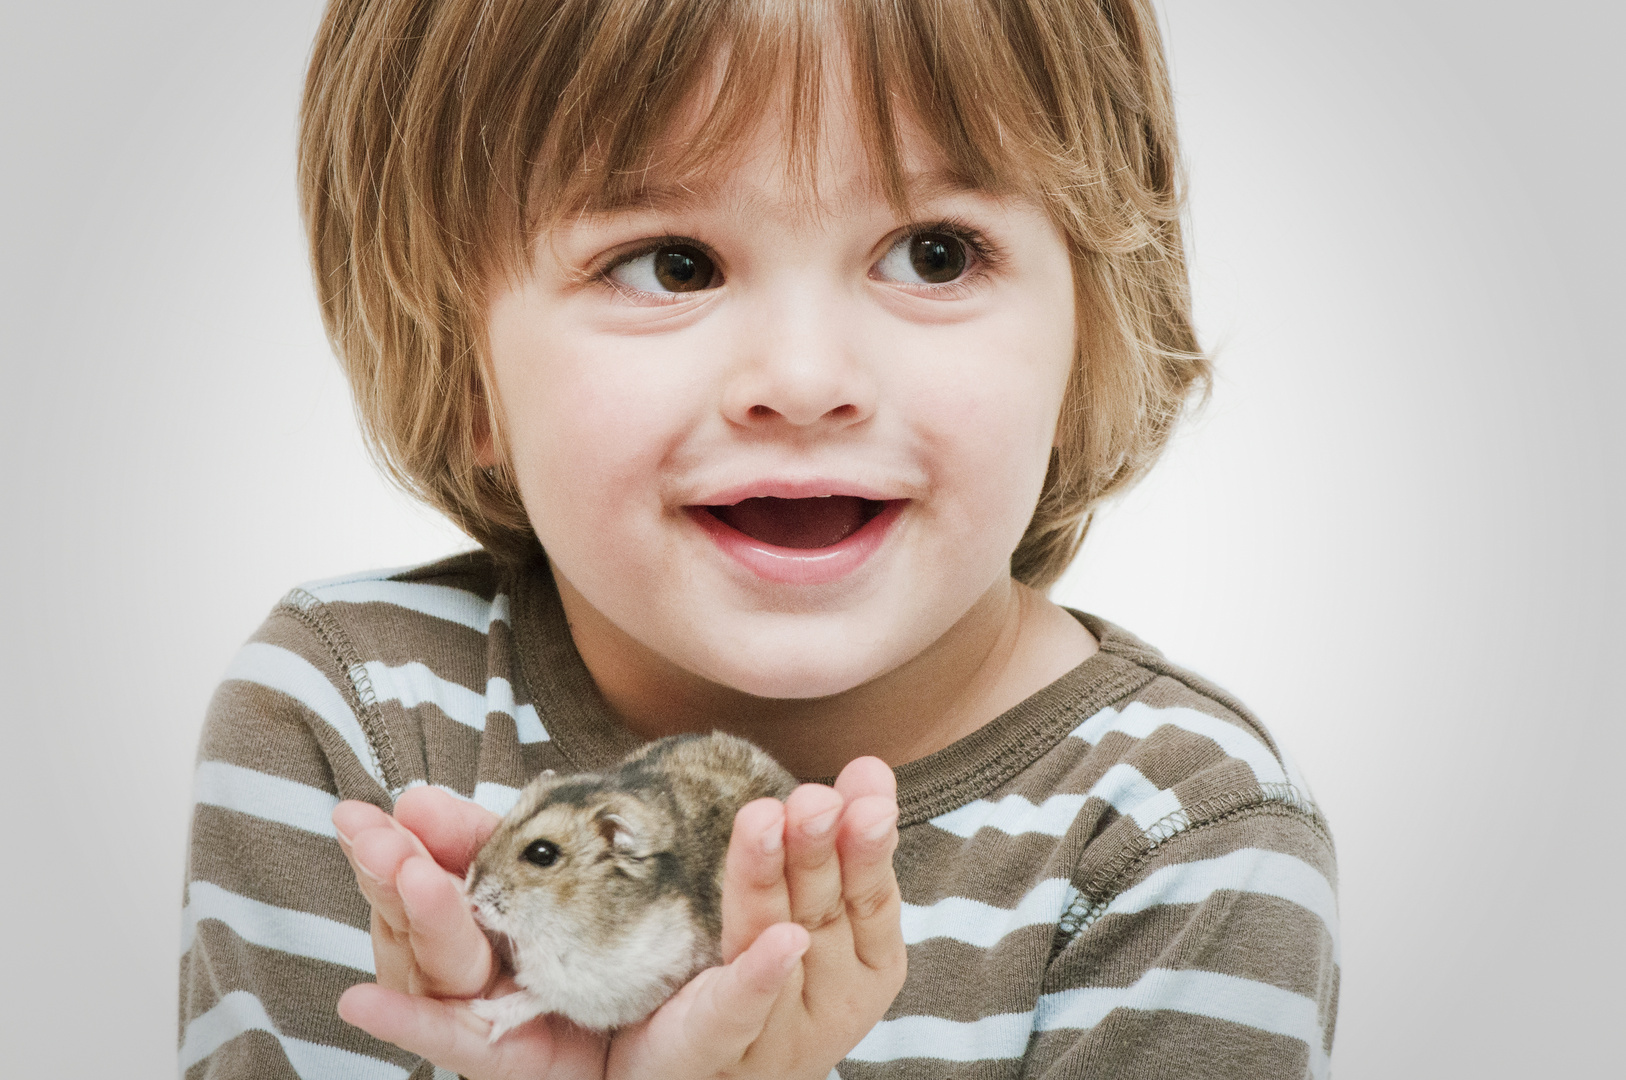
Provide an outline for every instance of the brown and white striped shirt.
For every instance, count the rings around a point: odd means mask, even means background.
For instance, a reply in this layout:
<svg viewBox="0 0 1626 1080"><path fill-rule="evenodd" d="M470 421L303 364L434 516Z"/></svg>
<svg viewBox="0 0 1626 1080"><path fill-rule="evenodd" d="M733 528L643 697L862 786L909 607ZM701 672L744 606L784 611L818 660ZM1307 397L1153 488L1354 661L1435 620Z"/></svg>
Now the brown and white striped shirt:
<svg viewBox="0 0 1626 1080"><path fill-rule="evenodd" d="M959 742L897 769L901 840L896 856L910 975L889 1013L837 1068L841 1078L1326 1077L1338 990L1336 879L1331 838L1304 785L1265 730L1241 705L1109 623L1079 614L1102 648L1073 671ZM638 744L610 718L573 644L546 567L504 574L478 551L425 567L339 579L293 589L234 660L211 705L200 748L185 903L180 985L180 1068L186 1077L422 1080L449 1075L340 1021L334 1004L344 989L373 975L368 913L328 819L339 799L361 799L387 809L406 787L433 783L501 813L536 772L603 769Z"/></svg>

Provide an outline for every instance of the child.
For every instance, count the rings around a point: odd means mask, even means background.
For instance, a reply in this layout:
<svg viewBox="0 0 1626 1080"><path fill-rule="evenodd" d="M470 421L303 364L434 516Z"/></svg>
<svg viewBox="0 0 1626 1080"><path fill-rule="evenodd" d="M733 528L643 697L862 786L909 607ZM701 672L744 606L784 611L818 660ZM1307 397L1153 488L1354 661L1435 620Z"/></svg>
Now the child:
<svg viewBox="0 0 1626 1080"><path fill-rule="evenodd" d="M182 966L181 1062L187 1076L494 1077L1325 1076L1338 983L1332 842L1287 760L1244 707L1106 621L1055 607L1043 596L1076 552L1091 508L1141 475L1207 370L1189 323L1170 98L1151 6L1141 0L333 0L317 42L307 87L300 164L319 292L366 429L390 473L477 537L483 550L429 566L310 584L289 594L234 662L211 708L200 751ZM507 985L456 884L470 856L530 776L606 766L646 739L718 727L753 739L800 777L839 777L742 810L734 825L724 902L725 956L647 1021L604 1037L543 1017L491 1044L466 1001Z"/></svg>

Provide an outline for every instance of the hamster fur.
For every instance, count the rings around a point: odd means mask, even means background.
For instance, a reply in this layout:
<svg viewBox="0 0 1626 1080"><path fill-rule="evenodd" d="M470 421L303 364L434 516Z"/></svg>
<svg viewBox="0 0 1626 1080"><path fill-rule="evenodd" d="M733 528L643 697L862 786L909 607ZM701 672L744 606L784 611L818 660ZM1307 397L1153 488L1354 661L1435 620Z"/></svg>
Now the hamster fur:
<svg viewBox="0 0 1626 1080"><path fill-rule="evenodd" d="M719 733L672 736L648 744L605 773L561 776L545 773L531 782L470 865L465 884L478 921L510 955L520 992L470 1003L475 1013L492 1022L491 1041L538 1014L554 1012L590 1029L607 1030L642 1020L699 971L720 961L721 897L724 861L736 811L756 798L789 796L797 781L765 752L743 739Z"/></svg>

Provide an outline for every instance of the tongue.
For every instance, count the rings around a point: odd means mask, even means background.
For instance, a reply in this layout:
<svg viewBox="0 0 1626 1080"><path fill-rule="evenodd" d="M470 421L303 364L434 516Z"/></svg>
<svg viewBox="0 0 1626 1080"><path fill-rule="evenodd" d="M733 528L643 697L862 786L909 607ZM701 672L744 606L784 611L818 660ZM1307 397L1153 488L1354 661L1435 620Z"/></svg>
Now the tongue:
<svg viewBox="0 0 1626 1080"><path fill-rule="evenodd" d="M712 506L708 508L719 520L754 539L777 546L796 549L812 549L835 545L858 531L874 514L866 500L851 496L830 496L814 498L790 499L767 497L750 498L731 506Z"/></svg>

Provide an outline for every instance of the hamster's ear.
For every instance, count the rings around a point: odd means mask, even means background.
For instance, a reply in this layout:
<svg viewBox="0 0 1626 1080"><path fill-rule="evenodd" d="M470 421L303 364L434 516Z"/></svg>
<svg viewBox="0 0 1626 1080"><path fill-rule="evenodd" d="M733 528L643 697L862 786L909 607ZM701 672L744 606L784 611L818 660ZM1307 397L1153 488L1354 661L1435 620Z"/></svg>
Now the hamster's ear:
<svg viewBox="0 0 1626 1080"><path fill-rule="evenodd" d="M616 813L606 810L600 812L597 818L600 834L615 852L629 854L637 848L639 837L634 827L627 819Z"/></svg>

